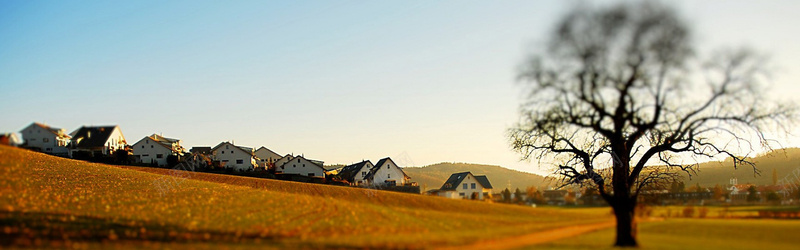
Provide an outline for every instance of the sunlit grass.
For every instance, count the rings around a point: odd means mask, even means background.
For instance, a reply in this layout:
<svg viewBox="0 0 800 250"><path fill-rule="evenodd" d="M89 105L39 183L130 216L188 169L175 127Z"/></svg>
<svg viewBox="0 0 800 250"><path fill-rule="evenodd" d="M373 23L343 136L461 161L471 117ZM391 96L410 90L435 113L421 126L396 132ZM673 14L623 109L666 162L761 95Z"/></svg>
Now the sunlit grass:
<svg viewBox="0 0 800 250"><path fill-rule="evenodd" d="M3 146L0 150L0 210L5 227L2 232L14 239L16 245L38 245L127 242L139 244L174 244L168 242L205 242L250 245L268 243L273 246L378 247L410 247L466 244L474 241L513 236L563 226L604 221L611 219L607 212L550 208L537 208L463 200L452 200L436 197L353 188L198 173L176 172L160 169L112 166L65 159ZM176 178L170 175L181 175L190 179Z"/></svg>

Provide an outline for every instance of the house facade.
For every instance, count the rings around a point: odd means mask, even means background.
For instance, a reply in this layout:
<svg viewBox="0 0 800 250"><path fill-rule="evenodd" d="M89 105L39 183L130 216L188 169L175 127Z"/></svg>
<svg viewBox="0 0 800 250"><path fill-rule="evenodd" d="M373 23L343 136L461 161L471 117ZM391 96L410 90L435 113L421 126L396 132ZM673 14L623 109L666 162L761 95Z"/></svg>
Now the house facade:
<svg viewBox="0 0 800 250"><path fill-rule="evenodd" d="M402 169L388 157L382 159L378 161L370 171L364 178L369 182L369 185L388 186L401 186L410 183L410 177L406 175Z"/></svg>
<svg viewBox="0 0 800 250"><path fill-rule="evenodd" d="M180 143L180 140L176 139L168 138L155 134L145 137L137 142L132 147L133 154L139 163L152 164L161 167L167 166L168 162L167 158L170 156L179 156L183 154L184 150Z"/></svg>
<svg viewBox="0 0 800 250"><path fill-rule="evenodd" d="M212 149L212 159L220 162L223 167L230 168L240 171L245 171L254 169L257 164L252 148L237 146L229 142L223 142L213 148Z"/></svg>
<svg viewBox="0 0 800 250"><path fill-rule="evenodd" d="M307 159L302 156L297 156L292 159L288 161L280 166L276 168L276 173L283 174L293 174L310 177L321 178L325 178L325 173L326 171L322 165L318 165L318 163Z"/></svg>
<svg viewBox="0 0 800 250"><path fill-rule="evenodd" d="M83 126L77 130L71 133L72 137L70 143L70 154L73 155L78 152L86 152L93 156L102 155L110 155L119 150L126 150L127 142L119 127L120 126L92 126L91 127Z"/></svg>
<svg viewBox="0 0 800 250"><path fill-rule="evenodd" d="M287 154L276 161L274 164L276 172L280 172L279 169L282 166L293 159L294 157L293 155L289 154Z"/></svg>
<svg viewBox="0 0 800 250"><path fill-rule="evenodd" d="M269 149L263 146L258 149L254 153L257 159L257 163L258 167L266 169L273 168L278 160L282 158L280 155Z"/></svg>
<svg viewBox="0 0 800 250"><path fill-rule="evenodd" d="M453 173L439 190L437 195L444 197L454 199L478 199L482 200L489 197L492 191L492 187L491 184L486 176L476 176L469 172Z"/></svg>
<svg viewBox="0 0 800 250"><path fill-rule="evenodd" d="M363 186L368 184L367 176L374 167L370 160L365 160L358 163L352 164L345 167L340 170L338 175L344 180L350 183L351 186Z"/></svg>
<svg viewBox="0 0 800 250"><path fill-rule="evenodd" d="M68 155L69 151L67 147L69 145L71 136L67 135L65 129L56 128L43 124L34 122L19 132L22 134L22 146L28 148L51 154L60 155Z"/></svg>

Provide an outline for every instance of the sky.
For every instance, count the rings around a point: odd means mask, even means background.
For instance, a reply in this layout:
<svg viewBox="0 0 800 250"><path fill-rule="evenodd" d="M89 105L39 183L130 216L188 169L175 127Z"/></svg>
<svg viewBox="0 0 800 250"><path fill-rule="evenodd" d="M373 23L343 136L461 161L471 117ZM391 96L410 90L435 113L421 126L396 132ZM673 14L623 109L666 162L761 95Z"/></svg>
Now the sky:
<svg viewBox="0 0 800 250"><path fill-rule="evenodd" d="M529 53L542 44L559 16L578 4L604 5L609 1L374 1L339 0L319 1L13 1L0 1L0 128L0 132L17 132L34 121L72 131L83 125L119 125L130 145L153 133L182 140L183 146L214 146L225 140L249 147L265 146L280 154L300 154L332 164L347 164L391 156L404 166L422 166L442 162L463 162L498 165L526 172L545 173L547 168L530 162L519 162L520 156L510 150L505 131L518 120L518 105L523 99L523 86L515 81L517 69ZM702 52L723 47L750 46L768 55L775 66L770 96L791 101L800 90L800 36L795 25L800 24L800 1L672 1L670 2L693 27L695 43ZM787 138L784 145L794 146L798 140Z"/></svg>

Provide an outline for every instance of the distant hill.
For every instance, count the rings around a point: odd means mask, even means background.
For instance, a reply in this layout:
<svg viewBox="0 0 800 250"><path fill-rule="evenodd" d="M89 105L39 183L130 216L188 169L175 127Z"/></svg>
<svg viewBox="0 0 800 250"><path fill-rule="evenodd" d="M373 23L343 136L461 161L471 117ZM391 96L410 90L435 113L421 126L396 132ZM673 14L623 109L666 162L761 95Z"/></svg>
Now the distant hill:
<svg viewBox="0 0 800 250"><path fill-rule="evenodd" d="M684 174L684 180L688 188L691 185L699 184L704 187L714 186L716 184L724 185L729 183L730 179L735 177L739 184L773 185L773 168L779 180L787 176L795 182L800 181L800 152L800 148L787 148L785 149L780 149L752 158L752 160L761 174L755 175L752 167L744 166L734 169L731 158L721 162L709 162L700 164L698 173L689 180L688 175ZM793 177L792 171L798 171L798 177Z"/></svg>
<svg viewBox="0 0 800 250"><path fill-rule="evenodd" d="M403 168L404 172L412 178L412 181L418 182L423 191L434 189L439 189L451 174L461 172L469 171L476 175L486 175L497 193L501 190L507 188L510 182L512 192L516 187L523 191L527 187L532 186L541 187L539 186L547 185L543 176L509 169L498 166L462 163L439 163L423 167L409 167Z"/></svg>

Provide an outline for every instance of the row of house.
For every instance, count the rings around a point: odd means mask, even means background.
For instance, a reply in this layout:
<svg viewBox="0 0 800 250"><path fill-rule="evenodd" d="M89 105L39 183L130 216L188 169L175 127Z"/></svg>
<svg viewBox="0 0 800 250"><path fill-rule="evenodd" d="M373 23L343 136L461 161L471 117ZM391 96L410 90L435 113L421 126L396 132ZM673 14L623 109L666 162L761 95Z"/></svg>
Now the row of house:
<svg viewBox="0 0 800 250"><path fill-rule="evenodd" d="M181 145L181 140L167 137L157 134L146 136L129 147L119 126L83 126L68 135L66 130L35 122L21 130L22 140L16 139L14 133L4 134L3 139L13 144L50 154L74 158L79 155L87 157L109 157L119 151L129 155L135 163L146 164L163 167L168 165L171 157L177 161L182 156L188 153L207 155L220 166L240 171L246 171L258 169L271 170L276 174L285 175L295 175L313 178L324 178L335 169L326 169L323 161L308 159L303 155L287 154L283 156L263 146L257 149L236 145L232 142L222 142L214 147L195 147L189 152ZM399 186L415 184L390 157L381 159L374 165L368 160L338 169L338 176L355 186Z"/></svg>

